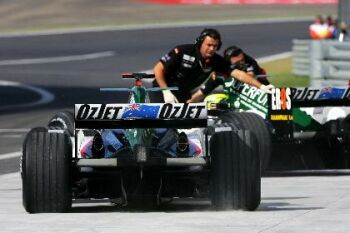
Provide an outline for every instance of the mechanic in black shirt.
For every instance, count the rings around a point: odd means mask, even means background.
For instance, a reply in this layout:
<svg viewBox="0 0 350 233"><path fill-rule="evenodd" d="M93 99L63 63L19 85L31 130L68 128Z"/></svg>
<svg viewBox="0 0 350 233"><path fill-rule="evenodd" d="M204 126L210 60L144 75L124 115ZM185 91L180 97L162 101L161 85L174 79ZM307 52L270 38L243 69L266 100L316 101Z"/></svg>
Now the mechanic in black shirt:
<svg viewBox="0 0 350 233"><path fill-rule="evenodd" d="M255 77L259 75L266 75L266 71L262 68L259 65L255 59L245 53L244 53L242 49L236 46L229 46L224 52L224 57L229 63L230 61L231 66L242 70L245 71L253 77ZM258 80L262 83L266 85L270 84L267 79L266 77L257 77Z"/></svg>
<svg viewBox="0 0 350 233"><path fill-rule="evenodd" d="M243 82L261 89L262 90L269 93L271 92L271 87L262 84L245 72L238 69L231 69L229 62L215 52L220 49L221 43L221 37L218 31L214 29L204 29L200 35L196 40L195 44L181 45L177 46L167 54L163 56L154 68L155 80L153 84L154 86L165 87L179 87L178 91L163 90L163 96L164 102L168 103L185 102L196 102L192 100L192 91L206 81L214 71L226 74L235 78Z"/></svg>
<svg viewBox="0 0 350 233"><path fill-rule="evenodd" d="M273 88L273 85L270 85L269 81L264 76L260 77L256 77L259 75L266 75L265 70L258 65L257 61L242 51L242 49L236 46L229 46L224 52L224 59L231 65L231 69L235 70L236 69L246 72L250 76L255 79L256 78L259 82L268 87ZM214 72L216 73L212 73L210 77L205 83L191 98L190 102L196 102L200 101L222 83L222 79L215 78L218 76L227 76L223 73L219 72Z"/></svg>

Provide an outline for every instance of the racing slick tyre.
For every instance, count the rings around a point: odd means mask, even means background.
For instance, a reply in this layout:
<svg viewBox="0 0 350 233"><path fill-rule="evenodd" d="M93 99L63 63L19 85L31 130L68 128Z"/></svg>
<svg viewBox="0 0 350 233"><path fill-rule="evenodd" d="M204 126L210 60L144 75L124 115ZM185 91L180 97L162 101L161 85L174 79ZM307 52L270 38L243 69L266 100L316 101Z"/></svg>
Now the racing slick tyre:
<svg viewBox="0 0 350 233"><path fill-rule="evenodd" d="M210 193L212 204L217 210L230 209L237 209L254 210L259 206L261 199L261 184L260 161L258 150L258 143L254 134L248 130L239 130L237 131L227 131L217 132L211 137L210 144L211 167L210 184Z"/></svg>
<svg viewBox="0 0 350 233"><path fill-rule="evenodd" d="M72 202L71 173L71 150L68 136L62 133L50 133L46 128L40 127L31 130L26 137L23 146L23 151L21 161L21 165L23 205L27 212L31 213L52 212L65 212L70 209Z"/></svg>
<svg viewBox="0 0 350 233"><path fill-rule="evenodd" d="M226 112L218 116L223 122L232 124L233 129L242 129L242 130L246 129L252 131L256 136L259 143L259 152L261 160L261 170L264 171L268 167L270 160L272 151L271 139L271 135L267 125L263 118L258 115L254 113L246 112Z"/></svg>
<svg viewBox="0 0 350 233"><path fill-rule="evenodd" d="M49 121L48 125L49 129L60 129L65 130L68 134L69 136L73 136L74 134L74 116L72 112L68 111L63 111L55 114Z"/></svg>

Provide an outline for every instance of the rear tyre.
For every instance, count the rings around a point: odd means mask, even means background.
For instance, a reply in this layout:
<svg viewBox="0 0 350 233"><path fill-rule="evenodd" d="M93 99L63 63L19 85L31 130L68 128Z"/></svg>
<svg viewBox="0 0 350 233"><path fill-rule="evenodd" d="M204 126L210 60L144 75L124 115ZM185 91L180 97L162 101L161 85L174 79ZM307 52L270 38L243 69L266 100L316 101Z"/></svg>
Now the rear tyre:
<svg viewBox="0 0 350 233"><path fill-rule="evenodd" d="M49 121L48 125L49 129L56 129L65 130L69 136L73 136L74 134L74 116L72 112L68 111L63 111L55 114Z"/></svg>
<svg viewBox="0 0 350 233"><path fill-rule="evenodd" d="M211 137L210 144L211 166L211 187L210 191L212 204L217 210L230 209L237 209L254 210L259 206L261 199L261 184L260 161L258 150L258 143L254 134L247 130L240 130L238 131L229 131L217 132Z"/></svg>
<svg viewBox="0 0 350 233"><path fill-rule="evenodd" d="M272 145L271 144L271 135L266 123L263 118L258 115L254 113L246 112L226 112L226 113L219 115L219 117L223 123L228 123L232 124L232 129L240 129L244 130L246 129L252 131L255 135L259 143L259 152L261 160L261 170L264 171L268 166L270 161Z"/></svg>
<svg viewBox="0 0 350 233"><path fill-rule="evenodd" d="M70 209L72 202L71 173L71 151L67 135L59 133L49 133L46 128L33 128L27 135L23 147L23 153L21 162L23 204L26 211L30 213L53 212L65 212Z"/></svg>

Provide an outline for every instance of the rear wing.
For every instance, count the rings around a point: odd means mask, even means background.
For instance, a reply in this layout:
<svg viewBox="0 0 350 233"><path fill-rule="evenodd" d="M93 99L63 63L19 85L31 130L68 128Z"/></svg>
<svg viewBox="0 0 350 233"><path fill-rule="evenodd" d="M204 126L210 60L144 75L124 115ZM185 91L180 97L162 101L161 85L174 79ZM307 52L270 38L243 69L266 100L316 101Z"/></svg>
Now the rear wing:
<svg viewBox="0 0 350 233"><path fill-rule="evenodd" d="M98 129L121 128L192 128L207 127L207 109L205 103L190 104L151 103L142 104L75 104L75 127L78 129Z"/></svg>
<svg viewBox="0 0 350 233"><path fill-rule="evenodd" d="M308 87L304 88L291 88L291 96L293 103L293 107L311 107L334 106L350 106L350 88L348 87Z"/></svg>
<svg viewBox="0 0 350 233"><path fill-rule="evenodd" d="M286 101L291 101L293 107L315 107L338 106L350 106L350 87L347 86L343 87L298 87L296 88L292 87L288 88L288 87L277 88L273 90L273 96L277 99L281 99L281 101L285 101L282 99L288 97ZM255 108L259 109L266 114L266 110L262 109L262 106L266 106L270 105L268 101L267 95L260 90L247 84L243 84L239 82L235 82L235 84L229 83L225 83L227 90L244 101L249 105ZM282 95L281 97L282 89L284 93L288 93L288 96Z"/></svg>

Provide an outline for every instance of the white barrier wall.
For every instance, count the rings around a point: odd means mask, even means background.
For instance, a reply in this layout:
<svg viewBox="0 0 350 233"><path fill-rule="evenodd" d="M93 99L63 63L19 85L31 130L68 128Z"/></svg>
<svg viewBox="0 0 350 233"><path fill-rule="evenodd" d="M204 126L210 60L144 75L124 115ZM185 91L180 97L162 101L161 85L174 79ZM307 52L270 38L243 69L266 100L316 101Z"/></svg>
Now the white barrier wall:
<svg viewBox="0 0 350 233"><path fill-rule="evenodd" d="M348 85L348 80L350 80L350 42L342 42L330 40L293 40L293 73L297 75L306 75L310 76L311 85L325 84L336 85Z"/></svg>

